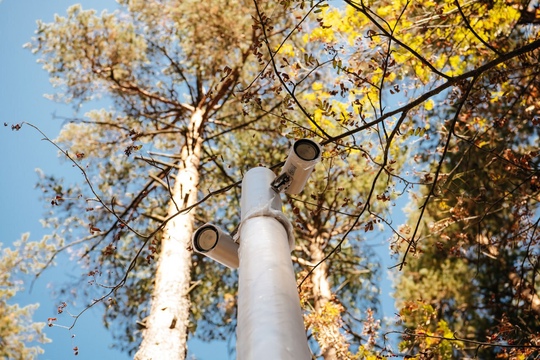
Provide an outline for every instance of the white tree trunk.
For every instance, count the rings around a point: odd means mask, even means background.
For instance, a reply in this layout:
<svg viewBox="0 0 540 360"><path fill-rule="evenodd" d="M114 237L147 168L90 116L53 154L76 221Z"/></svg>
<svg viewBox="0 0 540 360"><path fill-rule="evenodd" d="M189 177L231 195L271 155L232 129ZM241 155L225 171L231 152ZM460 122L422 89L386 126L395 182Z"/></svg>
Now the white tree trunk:
<svg viewBox="0 0 540 360"><path fill-rule="evenodd" d="M324 313L324 307L332 298L332 294L328 278L328 265L324 262L315 268L312 274L313 294L315 311L319 313ZM321 347L322 355L325 360L338 360L336 348L343 342L342 336L339 331L339 323L333 323L328 325L325 329L321 329L319 344ZM311 261L316 264L325 257L322 248L323 240L317 236L310 245Z"/></svg>
<svg viewBox="0 0 540 360"><path fill-rule="evenodd" d="M187 295L190 281L191 253L188 249L193 231L194 223L194 210L177 215L179 211L196 203L199 178L199 168L202 140L199 135L203 120L203 113L202 109L196 109L191 116L186 142L182 148L181 159L172 192L172 198L169 205L168 218L172 218L165 227L161 241L161 249L158 260L152 297L150 314L147 320L142 342L135 356L135 360L184 360L187 349L187 329L190 305Z"/></svg>

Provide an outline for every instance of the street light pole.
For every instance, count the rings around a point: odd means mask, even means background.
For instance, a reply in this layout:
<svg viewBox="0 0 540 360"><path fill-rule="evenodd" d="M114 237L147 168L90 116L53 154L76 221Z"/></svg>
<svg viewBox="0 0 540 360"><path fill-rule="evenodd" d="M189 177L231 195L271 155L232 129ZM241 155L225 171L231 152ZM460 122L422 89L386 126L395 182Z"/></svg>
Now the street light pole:
<svg viewBox="0 0 540 360"><path fill-rule="evenodd" d="M311 139L301 139L295 142L278 178L270 169L262 167L253 168L246 173L242 182L241 207L241 220L238 232L239 238L234 239L215 225L208 223L199 228L193 235L193 249L233 269L239 268L238 318L237 323L237 360L303 360L312 359L308 345L290 252L294 249L294 238L292 225L282 212L280 193L297 194L301 192L316 164L322 159L322 148Z"/></svg>
<svg viewBox="0 0 540 360"><path fill-rule="evenodd" d="M239 258L240 263L239 270L238 318L237 327L237 360L265 360L286 359L295 360L310 359L311 355L307 341L290 253L294 241L292 237L292 226L281 210L281 198L270 186L275 177L274 173L266 168L259 167L250 170L245 174L242 184L242 192Z"/></svg>

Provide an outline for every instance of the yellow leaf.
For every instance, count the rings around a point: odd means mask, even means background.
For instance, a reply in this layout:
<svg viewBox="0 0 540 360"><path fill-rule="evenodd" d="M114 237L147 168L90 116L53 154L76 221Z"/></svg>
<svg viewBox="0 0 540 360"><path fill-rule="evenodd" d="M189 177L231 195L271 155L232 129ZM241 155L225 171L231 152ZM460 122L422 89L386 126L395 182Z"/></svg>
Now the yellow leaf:
<svg viewBox="0 0 540 360"><path fill-rule="evenodd" d="M429 99L425 104L424 106L427 111L429 111L433 109L434 107L434 101L431 99Z"/></svg>

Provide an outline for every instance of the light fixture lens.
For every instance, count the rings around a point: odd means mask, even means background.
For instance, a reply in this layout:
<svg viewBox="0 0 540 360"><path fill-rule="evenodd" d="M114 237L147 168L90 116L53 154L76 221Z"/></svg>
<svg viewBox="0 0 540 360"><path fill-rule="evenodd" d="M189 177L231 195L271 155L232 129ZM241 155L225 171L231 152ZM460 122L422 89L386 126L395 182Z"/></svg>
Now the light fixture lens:
<svg viewBox="0 0 540 360"><path fill-rule="evenodd" d="M194 244L197 250L201 252L207 252L211 250L216 246L218 239L218 234L217 230L212 227L208 226L207 227L203 227L197 230L197 232L195 235L195 239Z"/></svg>
<svg viewBox="0 0 540 360"><path fill-rule="evenodd" d="M300 158L305 161L310 161L314 160L318 158L320 153L320 150L316 143L311 140L306 139L302 139L295 142L294 146L294 150L296 154Z"/></svg>

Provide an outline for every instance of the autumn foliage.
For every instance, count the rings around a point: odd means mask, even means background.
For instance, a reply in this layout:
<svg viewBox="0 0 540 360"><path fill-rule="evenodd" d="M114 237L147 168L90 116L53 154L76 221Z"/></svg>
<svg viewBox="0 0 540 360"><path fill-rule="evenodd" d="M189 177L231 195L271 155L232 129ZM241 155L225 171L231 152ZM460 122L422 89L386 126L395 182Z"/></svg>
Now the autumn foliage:
<svg viewBox="0 0 540 360"><path fill-rule="evenodd" d="M89 270L101 278L82 290L99 295L89 306L105 303L105 321L111 326L121 348L134 353L143 336L168 338L167 326L211 339L228 337L234 331L235 275L190 252L189 237L194 227L212 216L234 233L238 224L239 182L247 169L260 165L277 168L294 139L309 137L324 145L323 160L302 195L287 198L286 210L294 224L297 245L291 256L298 270L298 286L309 340L315 358L333 359L388 358L444 359L471 358L533 359L540 354L539 242L540 164L539 132L540 118L540 49L538 5L535 1L488 0L468 1L283 1L273 4L257 1L190 2L165 1L161 4L125 0L119 13L97 13L74 6L50 24L40 23L31 47L60 91L54 97L76 104L104 96L114 105L68 120L57 139L49 139L81 173L83 182L74 186L61 183L56 177L44 174L39 184L57 217L48 219L55 229L52 257L72 246ZM378 281L381 271L371 246L376 237L384 236L385 251L393 256L397 313L391 321L381 320ZM154 316L161 280L166 272L167 255L171 264L183 264L184 284L169 297L182 314L182 322L175 312L160 323ZM183 239L174 244L177 229L184 229ZM165 331L160 335L151 329L154 325Z"/></svg>

